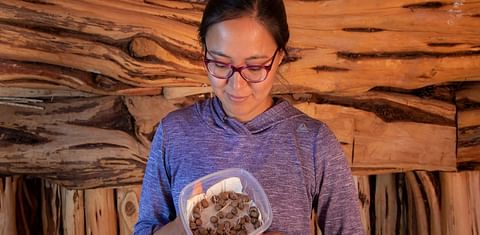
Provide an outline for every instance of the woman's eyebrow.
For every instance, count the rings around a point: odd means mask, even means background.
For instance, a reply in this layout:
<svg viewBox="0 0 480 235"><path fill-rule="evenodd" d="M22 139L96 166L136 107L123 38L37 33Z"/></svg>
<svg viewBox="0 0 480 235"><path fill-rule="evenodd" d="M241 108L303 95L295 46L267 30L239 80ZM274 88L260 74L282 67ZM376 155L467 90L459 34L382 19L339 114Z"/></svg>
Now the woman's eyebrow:
<svg viewBox="0 0 480 235"><path fill-rule="evenodd" d="M269 58L268 56L264 55L253 55L255 56L251 56L245 59L245 60L249 61L248 60L265 59Z"/></svg>
<svg viewBox="0 0 480 235"><path fill-rule="evenodd" d="M230 59L232 58L220 51L212 50L208 50L208 53L218 56L223 57L230 58Z"/></svg>
<svg viewBox="0 0 480 235"><path fill-rule="evenodd" d="M233 58L229 56L220 51L212 50L207 51L213 55L214 55L227 58L230 59L232 59ZM246 61L250 60L263 59L269 58L268 56L264 55L254 55L245 59Z"/></svg>

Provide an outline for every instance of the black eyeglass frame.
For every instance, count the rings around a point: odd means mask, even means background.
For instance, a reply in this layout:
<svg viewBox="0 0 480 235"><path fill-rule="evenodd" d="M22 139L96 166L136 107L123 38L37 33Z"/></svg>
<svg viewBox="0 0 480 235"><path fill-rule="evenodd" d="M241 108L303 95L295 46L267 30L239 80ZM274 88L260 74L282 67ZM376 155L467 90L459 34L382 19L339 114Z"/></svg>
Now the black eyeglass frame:
<svg viewBox="0 0 480 235"><path fill-rule="evenodd" d="M249 83L259 83L265 81L268 76L268 75L272 68L277 54L279 50L279 48L276 49L274 54L270 59L265 62L266 63L271 60L270 64L268 65L246 65L237 67L229 63L226 63L207 58L208 49L205 47L204 62L206 70L207 70L209 74L218 79L227 80L236 72L238 72L243 79ZM242 70L247 69L253 69L251 68L258 69L265 69L266 73L264 77L260 80L250 80L247 78L242 74ZM209 69L208 63L212 63L221 64L230 68L230 72L225 77L221 77L214 75Z"/></svg>

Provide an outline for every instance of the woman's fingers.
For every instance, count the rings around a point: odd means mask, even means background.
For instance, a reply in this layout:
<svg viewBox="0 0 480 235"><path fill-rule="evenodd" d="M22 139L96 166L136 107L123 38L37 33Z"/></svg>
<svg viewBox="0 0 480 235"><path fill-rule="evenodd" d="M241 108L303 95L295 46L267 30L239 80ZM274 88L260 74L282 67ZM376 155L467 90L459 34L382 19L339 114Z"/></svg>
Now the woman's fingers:
<svg viewBox="0 0 480 235"><path fill-rule="evenodd" d="M197 195L203 192L203 187L201 182L197 182L196 184L195 182L192 193L193 197L195 195Z"/></svg>

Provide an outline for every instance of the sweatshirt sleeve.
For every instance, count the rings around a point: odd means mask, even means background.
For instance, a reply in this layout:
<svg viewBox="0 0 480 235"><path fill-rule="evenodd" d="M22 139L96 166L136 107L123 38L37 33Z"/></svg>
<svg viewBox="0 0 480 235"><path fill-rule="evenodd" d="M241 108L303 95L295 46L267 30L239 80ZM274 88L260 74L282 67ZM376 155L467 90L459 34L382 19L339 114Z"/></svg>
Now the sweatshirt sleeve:
<svg viewBox="0 0 480 235"><path fill-rule="evenodd" d="M316 190L318 199L317 206L318 223L324 235L337 234L364 234L364 231L360 216L360 209L358 201L358 194L353 182L353 178L344 154L340 145L333 133L329 130L327 126L323 125L319 132L317 137L316 164L316 184L319 188Z"/></svg>
<svg viewBox="0 0 480 235"><path fill-rule="evenodd" d="M176 216L173 200L171 196L171 191L170 182L167 170L168 169L167 162L165 158L165 145L166 139L162 123L160 123L154 137L144 176L140 200L138 220L134 229L134 234L137 235L151 234L174 219Z"/></svg>

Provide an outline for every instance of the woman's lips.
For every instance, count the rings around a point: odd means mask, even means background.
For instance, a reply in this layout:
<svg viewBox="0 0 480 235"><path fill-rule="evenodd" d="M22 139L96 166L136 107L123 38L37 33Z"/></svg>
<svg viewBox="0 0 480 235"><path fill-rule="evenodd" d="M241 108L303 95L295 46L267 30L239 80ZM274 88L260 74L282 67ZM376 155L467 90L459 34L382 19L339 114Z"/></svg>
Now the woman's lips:
<svg viewBox="0 0 480 235"><path fill-rule="evenodd" d="M229 94L227 94L227 96L231 101L236 102L240 102L244 101L249 97L247 96L237 96Z"/></svg>

